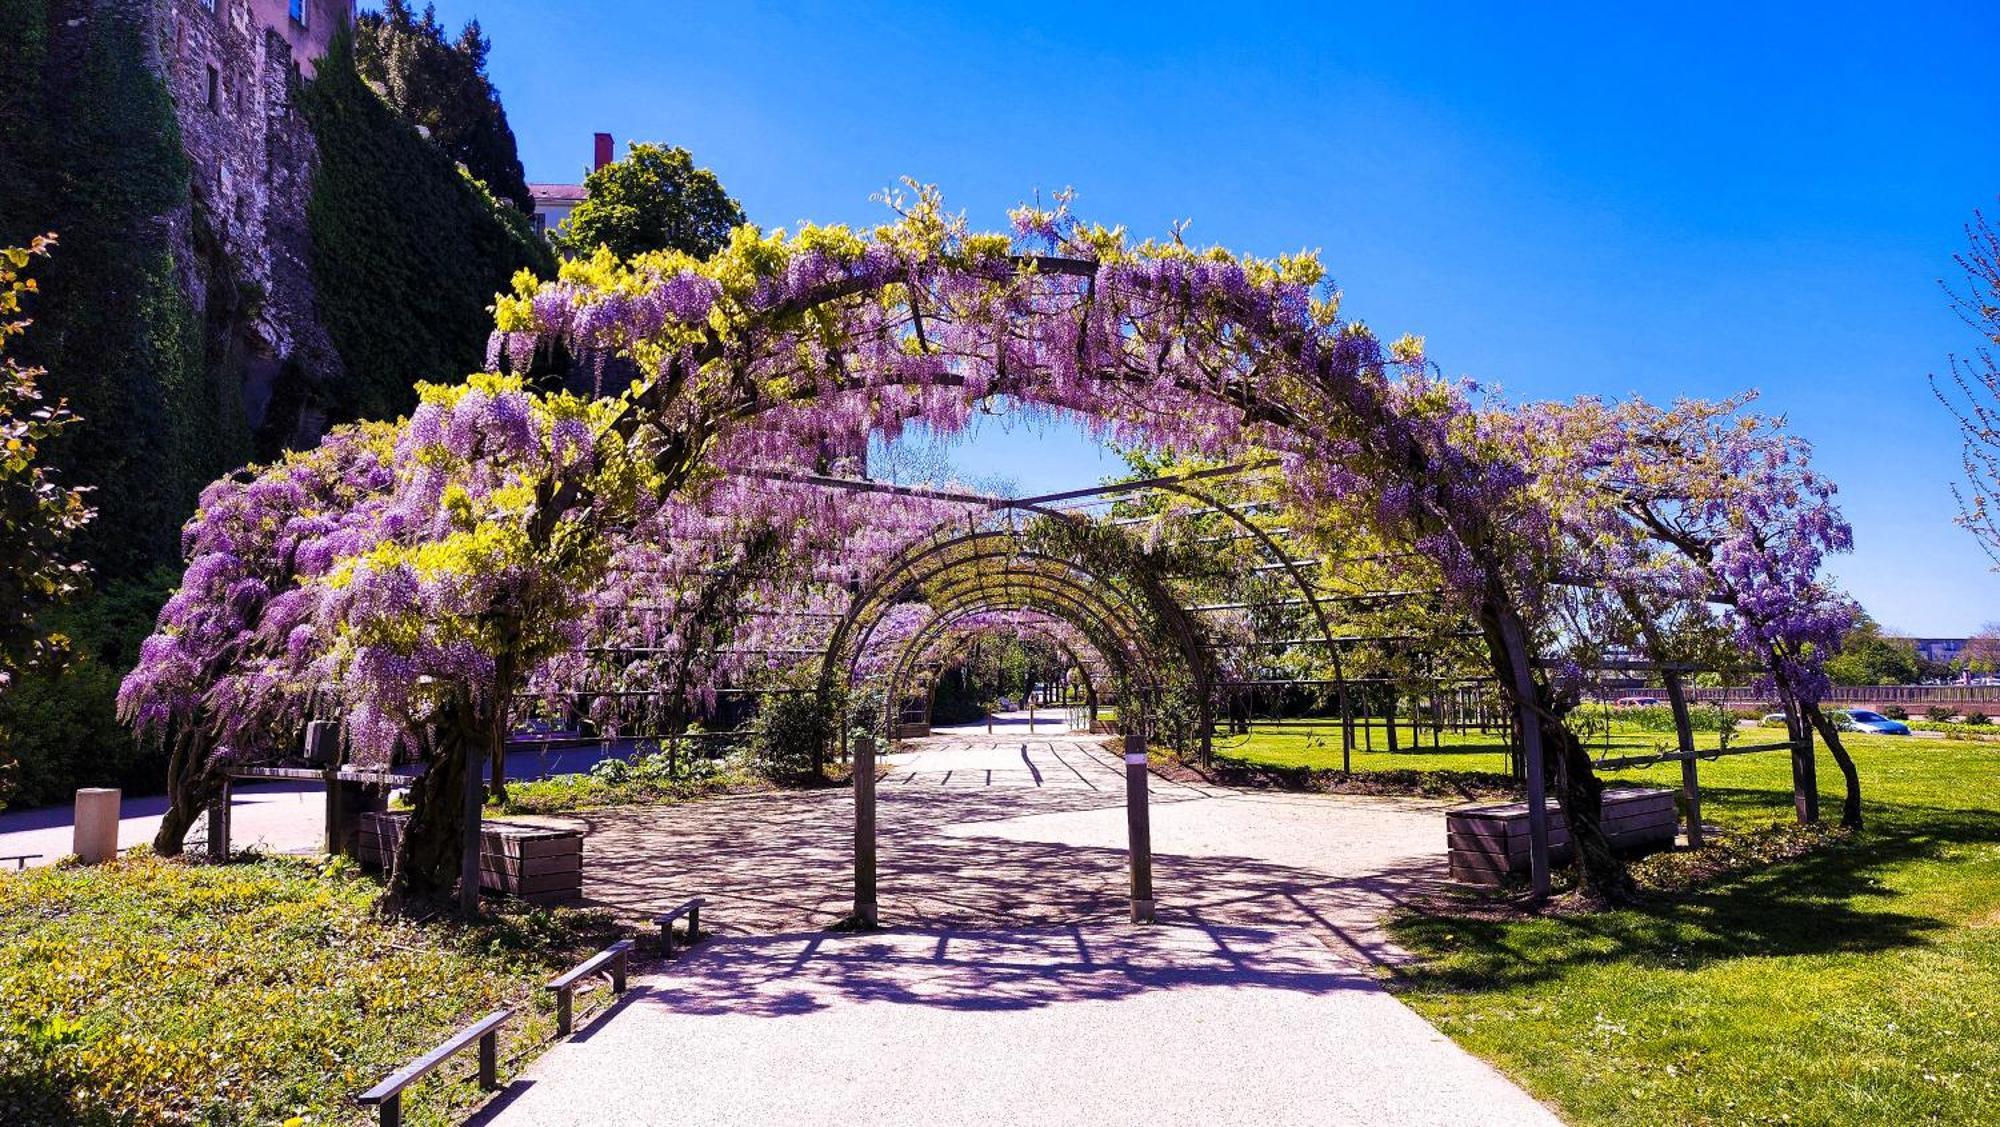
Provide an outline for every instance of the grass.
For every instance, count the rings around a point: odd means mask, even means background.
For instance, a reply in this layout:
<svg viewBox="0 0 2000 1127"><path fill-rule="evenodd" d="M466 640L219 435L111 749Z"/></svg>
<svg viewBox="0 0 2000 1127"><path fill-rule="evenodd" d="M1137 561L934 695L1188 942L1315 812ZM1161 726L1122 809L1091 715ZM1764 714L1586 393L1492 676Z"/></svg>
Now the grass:
<svg viewBox="0 0 2000 1127"><path fill-rule="evenodd" d="M2000 1122L2000 847L2000 747L1981 743L1856 736L1847 741L1862 772L1868 826L1858 835L1835 834L1804 855L1741 868L1684 893L1655 895L1645 906L1605 913L1498 919L1477 913L1408 916L1397 923L1397 937L1421 957L1399 983L1405 1000L1464 1046L1503 1069L1572 1122L1586 1124L1883 1124ZM1791 810L1788 756L1745 755L1701 764L1706 819L1726 827L1733 846L1788 837ZM1838 774L1822 752L1819 776L1825 809L1836 811ZM1614 777L1673 784L1678 767L1614 773ZM1670 872L1679 854L1650 867Z"/></svg>
<svg viewBox="0 0 2000 1127"><path fill-rule="evenodd" d="M0 1124L362 1123L370 1121L352 1098L472 1019L503 1005L520 1007L501 1042L503 1072L553 1030L539 984L614 939L609 921L596 913L511 907L475 926L384 919L372 911L381 886L346 863L271 859L216 866L136 856L100 866L47 868L0 876ZM408 1092L408 1122L455 1122L476 1099L473 1055L463 1055Z"/></svg>

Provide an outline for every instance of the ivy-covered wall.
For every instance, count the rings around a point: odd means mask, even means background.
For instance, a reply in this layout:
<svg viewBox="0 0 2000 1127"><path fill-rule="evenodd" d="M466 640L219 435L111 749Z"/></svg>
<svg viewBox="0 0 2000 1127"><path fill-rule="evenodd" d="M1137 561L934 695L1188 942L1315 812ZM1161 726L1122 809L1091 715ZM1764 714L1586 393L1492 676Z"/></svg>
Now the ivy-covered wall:
<svg viewBox="0 0 2000 1127"><path fill-rule="evenodd" d="M18 348L23 361L47 367L46 390L68 399L82 420L53 452L68 479L91 486L98 517L77 542L104 581L136 577L176 554L178 529L200 488L249 454L239 387L205 368L202 317L179 280L170 217L189 207L189 172L167 90L147 63L143 24L123 9L64 0L0 0L0 169L0 244L16 244L35 234L54 231L61 241L40 277L41 292L31 312L35 323Z"/></svg>
<svg viewBox="0 0 2000 1127"><path fill-rule="evenodd" d="M344 362L346 377L329 392L332 418L392 417L414 406L414 382L457 380L482 366L495 294L508 288L512 274L525 267L547 277L556 269L552 253L521 213L503 205L401 119L359 78L354 66L351 39L341 36L299 98L318 143L320 160L309 207L313 270L321 300L321 316Z"/></svg>

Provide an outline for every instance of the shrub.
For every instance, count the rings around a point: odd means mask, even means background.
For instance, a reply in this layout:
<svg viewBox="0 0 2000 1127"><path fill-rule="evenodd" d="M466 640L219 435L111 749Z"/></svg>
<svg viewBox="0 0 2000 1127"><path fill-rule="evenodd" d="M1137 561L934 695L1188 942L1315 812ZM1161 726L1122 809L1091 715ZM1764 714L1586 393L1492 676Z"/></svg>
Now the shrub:
<svg viewBox="0 0 2000 1127"><path fill-rule="evenodd" d="M1887 705L1881 711L1886 718L1902 721L1910 719L1909 710L1899 705Z"/></svg>
<svg viewBox="0 0 2000 1127"><path fill-rule="evenodd" d="M163 568L145 580L114 584L44 616L48 629L69 637L72 657L64 665L23 673L0 697L0 758L19 761L12 772L19 789L3 805L29 807L66 801L79 786L119 786L129 794L156 794L164 787L165 753L158 747L140 744L115 717L115 698L121 676L133 663L176 576Z"/></svg>
<svg viewBox="0 0 2000 1127"><path fill-rule="evenodd" d="M1934 705L1928 708L1925 714L1927 719L1934 722L1947 722L1953 719L1955 713L1953 709L1943 706Z"/></svg>
<svg viewBox="0 0 2000 1127"><path fill-rule="evenodd" d="M1612 721L1626 723L1650 732L1674 732L1676 727L1672 710L1669 706L1659 705L1635 708L1621 708L1612 710L1609 715ZM1697 732L1719 732L1733 730L1736 715L1721 707L1692 707L1690 711L1690 727Z"/></svg>
<svg viewBox="0 0 2000 1127"><path fill-rule="evenodd" d="M1963 723L1970 726L1984 726L1990 723L1988 715L1980 711L1971 711L1964 714Z"/></svg>
<svg viewBox="0 0 2000 1127"><path fill-rule="evenodd" d="M818 694L810 691L772 694L764 700L757 723L752 745L752 767L760 775L776 782L803 782L817 779L824 751L832 734L832 721Z"/></svg>

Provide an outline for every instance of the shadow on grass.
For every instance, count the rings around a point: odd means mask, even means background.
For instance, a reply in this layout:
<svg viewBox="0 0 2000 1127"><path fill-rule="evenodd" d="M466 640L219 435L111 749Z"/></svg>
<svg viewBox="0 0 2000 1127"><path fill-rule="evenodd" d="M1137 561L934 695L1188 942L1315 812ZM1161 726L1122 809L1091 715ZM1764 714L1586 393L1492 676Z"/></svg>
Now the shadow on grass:
<svg viewBox="0 0 2000 1127"><path fill-rule="evenodd" d="M1450 915L1405 915L1396 921L1392 933L1423 958L1399 974L1413 988L1477 992L1503 990L1555 980L1579 966L1625 964L1648 968L1691 969L1738 958L1872 953L1920 945L1954 925L1952 921L1897 909L1898 892L1884 884L1885 875L1914 866L1942 863L1966 848L2000 844L2000 813L1879 804L1870 808L1867 829L1802 857L1727 877L1693 893L1600 914L1493 920ZM1762 791L1716 790L1709 797L1742 808L1770 807L1774 820L1790 816L1790 797Z"/></svg>
<svg viewBox="0 0 2000 1127"><path fill-rule="evenodd" d="M0 1048L0 1122L28 1127L35 1125L64 1125L68 1127L96 1127L120 1122L118 1117L103 1108L85 1109L75 1102L74 1092L80 1078L44 1061L8 1058Z"/></svg>

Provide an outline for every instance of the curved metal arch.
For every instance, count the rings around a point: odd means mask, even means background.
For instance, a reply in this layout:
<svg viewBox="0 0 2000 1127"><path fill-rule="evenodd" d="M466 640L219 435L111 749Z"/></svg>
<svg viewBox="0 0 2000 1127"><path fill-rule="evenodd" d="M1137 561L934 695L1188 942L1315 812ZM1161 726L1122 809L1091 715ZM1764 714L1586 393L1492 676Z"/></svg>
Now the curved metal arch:
<svg viewBox="0 0 2000 1127"><path fill-rule="evenodd" d="M1062 588L1032 589L1018 584L1011 586L994 582L1008 577L981 574L972 583L949 594L939 615L927 628L980 611L1031 609L1065 622L1082 632L1121 683L1120 699L1149 700L1160 692L1151 648L1143 638L1122 636L1096 607L1078 599L1090 590L1072 582L1074 596ZM925 633L921 631L906 642L889 684L897 699L885 702L885 721L889 719L888 708L900 709L909 667L921 652L917 643ZM1099 696L1094 682L1091 687L1093 703Z"/></svg>
<svg viewBox="0 0 2000 1127"><path fill-rule="evenodd" d="M1125 653L1115 647L1116 640L1097 637L1092 627L1100 624L1076 622L1069 613L1087 614L1087 610L1058 602L1056 608L1020 599L1010 592L988 592L976 595L963 602L939 610L935 617L914 635L902 643L896 666L905 667L919 660L935 646L937 641L967 618L980 613L1029 611L1077 631L1095 659L1111 675L1131 679L1136 655Z"/></svg>
<svg viewBox="0 0 2000 1127"><path fill-rule="evenodd" d="M978 637L981 631L967 631L952 640L950 633L966 619L980 613L1028 611L1048 619L1046 623L1020 624L1017 628L1039 632L1050 644L1062 650L1071 661L1088 673L1093 663L1082 659L1072 645L1048 628L1053 624L1059 623L1077 631L1091 656L1103 672L1122 677L1130 676L1125 655L1107 655L1084 627L1056 612L1041 607L1003 605L997 600L991 602L979 601L938 615L921 630L903 643L903 651L898 663L898 672L905 672L935 652L940 641L967 640Z"/></svg>
<svg viewBox="0 0 2000 1127"><path fill-rule="evenodd" d="M900 599L901 593L945 571L990 559L1021 558L1024 554L1014 532L983 529L925 543L884 568L855 597L827 643L822 679L824 688L831 690L833 671L840 666L851 645L864 649L880 613ZM1074 561L1041 553L1032 554L1089 576L1129 610L1137 611L1136 605L1110 582ZM976 546L972 554L947 560L943 565L924 572L923 565L943 553L968 544ZM866 617L871 619L859 640L850 637ZM1005 545L1005 551L979 551L989 541Z"/></svg>
<svg viewBox="0 0 2000 1127"><path fill-rule="evenodd" d="M1113 665L1114 672L1127 679L1153 682L1154 678L1136 674L1151 659L1152 651L1141 639L1124 637L1118 630L1115 619L1108 619L1096 608L1073 597L1071 592L1060 587L1036 590L1020 586L1008 587L985 583L960 589L942 603L930 603L940 620L951 620L981 611L1031 609L1064 620L1084 634L1101 656ZM903 644L907 648L915 640L915 636Z"/></svg>
<svg viewBox="0 0 2000 1127"><path fill-rule="evenodd" d="M1343 666L1341 643L1337 640L1320 599L1295 559L1265 530L1251 521L1234 507L1223 502L1213 495L1182 482L1164 481L1156 483L1159 488L1193 498L1210 506L1250 533L1283 568L1312 612L1326 642L1332 664L1342 723L1343 771L1350 768L1349 760L1354 742L1354 722Z"/></svg>
<svg viewBox="0 0 2000 1127"><path fill-rule="evenodd" d="M989 627L952 637L940 630L937 635L920 646L915 636L906 645L904 658L893 675L885 697L885 711L892 722L900 718L903 702L914 695L907 686L910 678L940 640L948 645L935 663L942 669L980 639ZM1099 691L1089 663L1080 658L1075 649L1044 626L1027 625L1019 628L1034 632L1045 642L1057 650L1082 677L1086 699L1094 716L1099 699ZM933 683L925 692L925 714L927 721L936 688ZM1049 614L1050 621L1076 626L1064 619ZM961 619L974 612L965 612L958 615ZM1098 660L1110 663L1099 653Z"/></svg>
<svg viewBox="0 0 2000 1127"><path fill-rule="evenodd" d="M1129 663L1158 662L1160 654L1148 638L1131 628L1131 623L1119 615L1115 606L1105 606L1095 598L1102 592L1083 581L1065 574L1023 570L997 573L973 572L924 593L925 602L941 610L955 609L969 599L996 599L1008 606L1034 606L1038 601L1053 604L1058 614L1086 631L1102 652L1114 649L1127 657Z"/></svg>

